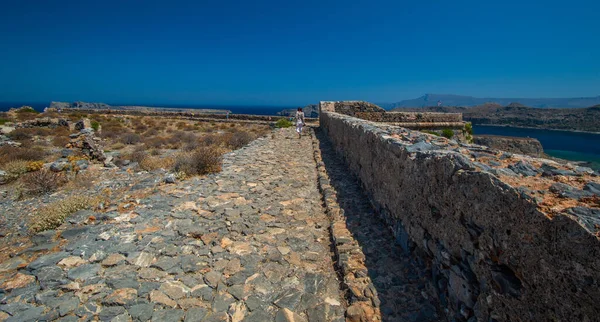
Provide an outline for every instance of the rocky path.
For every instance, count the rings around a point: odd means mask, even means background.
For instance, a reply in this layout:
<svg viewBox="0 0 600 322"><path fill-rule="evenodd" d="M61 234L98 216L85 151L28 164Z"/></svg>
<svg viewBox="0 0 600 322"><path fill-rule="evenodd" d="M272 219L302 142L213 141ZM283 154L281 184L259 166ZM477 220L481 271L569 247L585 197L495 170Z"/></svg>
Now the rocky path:
<svg viewBox="0 0 600 322"><path fill-rule="evenodd" d="M58 229L33 236L33 241L41 251L20 252L0 264L0 320L13 321L53 320L74 321L344 321L345 306L332 261L328 229L329 223L321 204L311 138L296 139L292 130L281 130L266 138L258 139L246 147L225 156L223 172L209 176L157 187L155 192L141 198L130 200L128 206L101 213L80 210ZM397 285L407 278L393 279L383 274L382 283Z"/></svg>
<svg viewBox="0 0 600 322"><path fill-rule="evenodd" d="M423 264L418 262L394 242L394 238L388 226L379 218L355 177L349 173L345 164L339 159L325 135L317 131L318 143L328 180L335 191L335 202L344 214L339 220L343 227L339 233L333 228L334 238L344 238L344 230L350 235L357 247L350 247L348 263L341 263L340 266L352 266L354 253L361 252L356 257L360 263L350 268L345 280L361 279L362 283L373 285L374 290L367 286L364 292L354 292L351 286L347 296L359 303L370 297L373 309L356 312L358 316L367 316L371 314L382 321L436 321L445 320L434 291L430 285L431 273ZM341 244L338 252L342 252L346 246ZM353 313L349 308L348 313Z"/></svg>

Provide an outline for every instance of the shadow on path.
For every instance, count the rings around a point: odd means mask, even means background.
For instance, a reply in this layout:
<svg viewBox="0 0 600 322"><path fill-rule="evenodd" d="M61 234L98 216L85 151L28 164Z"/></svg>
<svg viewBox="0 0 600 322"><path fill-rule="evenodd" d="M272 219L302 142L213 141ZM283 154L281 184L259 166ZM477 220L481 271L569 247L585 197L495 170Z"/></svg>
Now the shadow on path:
<svg viewBox="0 0 600 322"><path fill-rule="evenodd" d="M431 272L403 250L399 245L395 244L395 239L387 225L376 214L356 177L350 173L347 167L338 156L323 132L317 129L315 133L319 141L323 161L332 185L337 192L337 201L339 205L345 212L346 226L360 246L366 258L365 262L371 279L377 290L381 303L380 307L383 321L444 321L442 313L429 285Z"/></svg>

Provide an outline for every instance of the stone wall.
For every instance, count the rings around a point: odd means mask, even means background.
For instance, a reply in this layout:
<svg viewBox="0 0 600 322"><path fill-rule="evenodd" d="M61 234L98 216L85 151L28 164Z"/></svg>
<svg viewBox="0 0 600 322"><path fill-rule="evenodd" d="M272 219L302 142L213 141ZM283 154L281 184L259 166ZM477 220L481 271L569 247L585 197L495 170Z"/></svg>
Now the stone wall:
<svg viewBox="0 0 600 322"><path fill-rule="evenodd" d="M600 309L596 304L600 294L600 244L596 235L600 203L590 206L576 200L557 199L560 206L548 204L555 195L549 191L535 191L504 182L505 175L511 174L510 180L532 180L550 184L553 178L557 180L565 176L543 177L532 164L539 164L538 160L487 149L480 146L471 146L394 126L371 122L333 112L321 111L320 126L347 164L350 172L357 176L381 217L385 220L403 249L414 254L431 265L433 273L431 280L439 295L440 301L450 310L449 318L461 321L590 321L599 319ZM598 180L589 176L589 169L557 170L563 174L567 171L581 181L592 180L586 186L599 187ZM510 171L533 170L529 178ZM541 168L556 169L550 161ZM474 160L492 160L487 164Z"/></svg>
<svg viewBox="0 0 600 322"><path fill-rule="evenodd" d="M476 135L474 138L474 143L491 147L492 148L506 151L516 153L539 157L543 156L544 151L542 145L537 139L531 138L509 137L490 135Z"/></svg>
<svg viewBox="0 0 600 322"><path fill-rule="evenodd" d="M225 114L216 114L204 113L192 110L182 111L173 110L165 108L156 108L152 110L147 109L133 110L135 109L125 110L107 110L85 109L80 108L78 109L67 109L63 110L64 113L75 112L94 114L134 115L137 116L162 116L170 118L181 118L195 120L211 120L222 121L229 120L242 121L275 122L283 116L254 115L244 114L229 114L229 117ZM306 118L307 123L308 122L316 121L316 118Z"/></svg>

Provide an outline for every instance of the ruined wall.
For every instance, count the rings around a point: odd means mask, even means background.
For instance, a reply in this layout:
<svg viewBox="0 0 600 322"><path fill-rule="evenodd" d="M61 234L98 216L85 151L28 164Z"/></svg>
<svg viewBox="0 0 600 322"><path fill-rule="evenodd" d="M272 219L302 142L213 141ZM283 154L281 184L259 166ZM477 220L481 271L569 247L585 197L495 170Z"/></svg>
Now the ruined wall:
<svg viewBox="0 0 600 322"><path fill-rule="evenodd" d="M498 169L473 161L471 156L494 152L475 146L471 149L455 142L394 126L366 121L352 117L322 110L320 117L320 126L349 167L349 171L357 175L378 212L393 231L397 242L406 250L430 262L433 271L432 282L443 305L450 309L450 319L464 321L590 321L599 319L600 307L595 304L600 296L600 243L595 235L578 224L577 220L583 221L591 219L568 215L566 210L546 216L536 198L502 181L491 173L502 173ZM600 216L600 211L586 208L589 214Z"/></svg>
<svg viewBox="0 0 600 322"><path fill-rule="evenodd" d="M167 108L155 108L153 109L145 108L137 110L133 109L121 110L111 110L89 109L78 108L78 109L64 109L62 113L79 112L77 113L100 114L126 115L143 116L153 116L173 118L180 118L194 120L210 120L223 121L227 120L246 121L271 122L275 122L283 116L252 115L248 114L229 114L229 116L223 113L219 114L213 114L190 110L185 111L185 112ZM316 121L316 118L306 118L307 123L308 122Z"/></svg>

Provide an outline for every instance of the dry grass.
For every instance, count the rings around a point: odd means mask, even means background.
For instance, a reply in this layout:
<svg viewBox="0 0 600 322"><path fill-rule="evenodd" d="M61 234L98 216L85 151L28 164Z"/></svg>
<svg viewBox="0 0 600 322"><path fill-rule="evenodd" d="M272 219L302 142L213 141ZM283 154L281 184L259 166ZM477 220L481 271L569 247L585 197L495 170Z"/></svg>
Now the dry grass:
<svg viewBox="0 0 600 322"><path fill-rule="evenodd" d="M119 139L121 143L128 145L133 145L138 143L142 141L141 137L139 134L133 133L124 133Z"/></svg>
<svg viewBox="0 0 600 322"><path fill-rule="evenodd" d="M0 149L0 165L5 164L8 162L17 160L32 161L40 161L45 158L46 154L42 149L35 148L19 147L6 146L2 146Z"/></svg>
<svg viewBox="0 0 600 322"><path fill-rule="evenodd" d="M173 168L175 172L182 172L189 176L196 175L202 175L221 171L222 165L222 159L223 149L213 145L212 146L200 147L193 151L180 153L176 158Z"/></svg>
<svg viewBox="0 0 600 322"><path fill-rule="evenodd" d="M28 168L29 162L24 160L13 160L5 164L2 168L7 174L4 181L9 182L13 181L17 179L21 176L28 172Z"/></svg>
<svg viewBox="0 0 600 322"><path fill-rule="evenodd" d="M249 133L244 131L237 131L232 134L232 135L228 137L228 141L227 142L228 146L233 149L238 149L246 145L256 138L255 137Z"/></svg>
<svg viewBox="0 0 600 322"><path fill-rule="evenodd" d="M55 191L59 188L67 183L67 179L64 173L56 173L51 171L47 169L41 169L41 170L33 172L28 173L22 177L22 181L27 195L39 195L44 194L51 193Z"/></svg>
<svg viewBox="0 0 600 322"><path fill-rule="evenodd" d="M150 171L158 169L171 169L175 163L174 159L170 157L151 156L147 156L139 162L141 168L147 171Z"/></svg>
<svg viewBox="0 0 600 322"><path fill-rule="evenodd" d="M67 217L80 210L94 208L99 201L99 198L81 195L73 195L52 203L40 209L34 213L34 217L30 225L30 230L33 232L38 232L51 229L54 229L61 225Z"/></svg>

